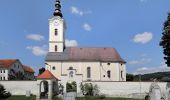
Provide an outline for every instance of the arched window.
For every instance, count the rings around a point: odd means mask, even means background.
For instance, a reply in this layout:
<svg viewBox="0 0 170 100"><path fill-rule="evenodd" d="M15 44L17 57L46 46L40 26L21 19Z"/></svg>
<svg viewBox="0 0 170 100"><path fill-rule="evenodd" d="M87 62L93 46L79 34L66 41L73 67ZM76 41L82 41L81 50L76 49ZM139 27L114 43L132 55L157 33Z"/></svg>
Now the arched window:
<svg viewBox="0 0 170 100"><path fill-rule="evenodd" d="M123 78L123 71L121 71L121 78Z"/></svg>
<svg viewBox="0 0 170 100"><path fill-rule="evenodd" d="M57 45L55 45L55 51L59 50L58 49Z"/></svg>
<svg viewBox="0 0 170 100"><path fill-rule="evenodd" d="M107 77L110 78L111 78L111 71L109 71L111 70L107 71Z"/></svg>
<svg viewBox="0 0 170 100"><path fill-rule="evenodd" d="M91 68L89 67L87 67L87 78L91 78Z"/></svg>
<svg viewBox="0 0 170 100"><path fill-rule="evenodd" d="M55 29L55 35L58 35L58 29Z"/></svg>

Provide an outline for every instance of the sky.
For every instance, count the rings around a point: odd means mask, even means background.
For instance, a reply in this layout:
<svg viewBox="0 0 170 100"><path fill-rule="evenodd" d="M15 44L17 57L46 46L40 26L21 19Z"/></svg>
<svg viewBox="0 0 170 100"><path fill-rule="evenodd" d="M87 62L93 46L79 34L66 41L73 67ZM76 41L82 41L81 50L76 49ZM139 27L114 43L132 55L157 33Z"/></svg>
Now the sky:
<svg viewBox="0 0 170 100"><path fill-rule="evenodd" d="M163 24L167 18L167 14L170 10L170 0L61 0L62 10L63 15L66 22L67 29L65 34L67 46L90 47L111 47L115 48L120 54L122 58L126 61L127 71L128 73L139 74L149 73L153 72L162 71L170 71L170 68L167 68L164 62L163 56L162 49L159 45L159 42L162 35ZM48 38L49 32L48 20L53 16L55 0L0 0L0 59L20 59L21 63L27 65L32 66L34 70L38 72L38 69L45 66L44 63L45 56L48 51Z"/></svg>

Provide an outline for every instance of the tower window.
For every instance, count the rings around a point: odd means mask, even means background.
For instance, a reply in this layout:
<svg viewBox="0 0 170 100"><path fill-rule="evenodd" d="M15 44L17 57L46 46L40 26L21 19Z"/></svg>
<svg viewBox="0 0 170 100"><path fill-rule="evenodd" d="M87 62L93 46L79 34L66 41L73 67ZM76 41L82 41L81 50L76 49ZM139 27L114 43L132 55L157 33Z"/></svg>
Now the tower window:
<svg viewBox="0 0 170 100"><path fill-rule="evenodd" d="M91 78L91 68L89 67L87 67L87 78Z"/></svg>
<svg viewBox="0 0 170 100"><path fill-rule="evenodd" d="M55 35L58 35L58 29L55 29Z"/></svg>
<svg viewBox="0 0 170 100"><path fill-rule="evenodd" d="M107 71L107 77L110 78L111 78L111 71L109 71L111 70Z"/></svg>
<svg viewBox="0 0 170 100"><path fill-rule="evenodd" d="M58 51L58 48L56 44L55 47L55 51Z"/></svg>

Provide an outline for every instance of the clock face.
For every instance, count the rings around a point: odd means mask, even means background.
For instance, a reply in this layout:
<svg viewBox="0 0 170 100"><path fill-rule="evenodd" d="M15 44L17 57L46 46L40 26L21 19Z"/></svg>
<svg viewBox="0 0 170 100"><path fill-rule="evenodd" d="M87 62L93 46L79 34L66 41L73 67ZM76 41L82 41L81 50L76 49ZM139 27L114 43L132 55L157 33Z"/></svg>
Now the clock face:
<svg viewBox="0 0 170 100"><path fill-rule="evenodd" d="M61 23L57 20L55 20L54 23L55 26L57 26Z"/></svg>

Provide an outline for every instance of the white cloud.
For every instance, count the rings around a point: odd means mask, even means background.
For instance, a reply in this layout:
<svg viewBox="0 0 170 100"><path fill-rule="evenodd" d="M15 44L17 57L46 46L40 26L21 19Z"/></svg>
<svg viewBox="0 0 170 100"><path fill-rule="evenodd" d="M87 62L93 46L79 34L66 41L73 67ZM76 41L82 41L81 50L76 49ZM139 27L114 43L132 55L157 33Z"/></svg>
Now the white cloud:
<svg viewBox="0 0 170 100"><path fill-rule="evenodd" d="M145 44L151 41L153 37L153 34L150 32L143 32L145 33L135 35L133 39L134 42L136 43L140 43Z"/></svg>
<svg viewBox="0 0 170 100"><path fill-rule="evenodd" d="M78 45L77 41L75 40L70 40L66 39L65 42L66 47L77 47Z"/></svg>
<svg viewBox="0 0 170 100"><path fill-rule="evenodd" d="M152 59L148 58L143 58L139 60L133 60L128 62L128 64L134 65L145 64L151 62Z"/></svg>
<svg viewBox="0 0 170 100"><path fill-rule="evenodd" d="M32 53L36 56L45 56L47 53L47 46L45 45L41 46L30 46L26 47L26 49L31 50Z"/></svg>
<svg viewBox="0 0 170 100"><path fill-rule="evenodd" d="M31 40L38 41L44 40L44 36L37 34L30 34L26 36L26 38Z"/></svg>
<svg viewBox="0 0 170 100"><path fill-rule="evenodd" d="M83 16L83 15L91 13L91 11L83 11L78 8L74 6L72 6L71 9L71 13L76 15Z"/></svg>
<svg viewBox="0 0 170 100"><path fill-rule="evenodd" d="M84 30L89 31L93 30L92 29L92 28L89 24L85 23L83 26Z"/></svg>
<svg viewBox="0 0 170 100"><path fill-rule="evenodd" d="M161 66L155 67L142 67L137 69L134 74L145 74L149 73L162 72L170 71L170 67L168 67L164 64L159 65Z"/></svg>

